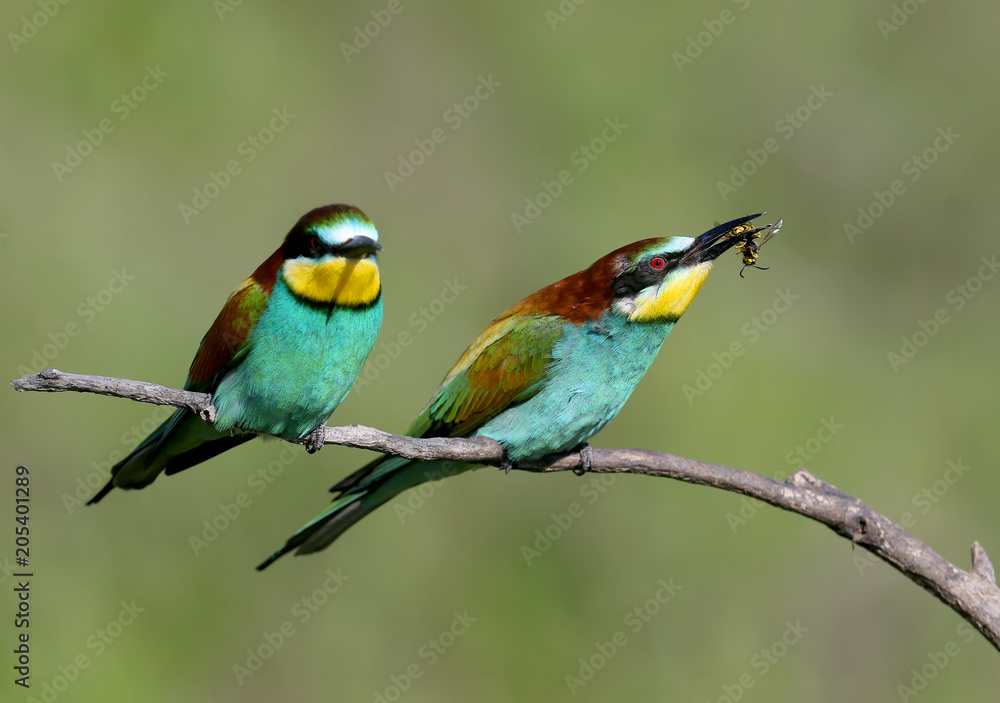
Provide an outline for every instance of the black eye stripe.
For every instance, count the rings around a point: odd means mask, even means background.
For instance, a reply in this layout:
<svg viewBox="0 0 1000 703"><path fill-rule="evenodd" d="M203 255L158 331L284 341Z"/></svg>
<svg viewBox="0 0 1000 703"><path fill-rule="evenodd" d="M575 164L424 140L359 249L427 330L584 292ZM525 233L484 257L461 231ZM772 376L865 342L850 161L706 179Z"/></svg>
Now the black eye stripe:
<svg viewBox="0 0 1000 703"><path fill-rule="evenodd" d="M666 253L654 253L642 259L633 269L618 276L612 283L612 294L617 298L633 296L642 290L663 280L667 273L675 268L680 259L681 252L668 252ZM655 259L662 260L662 266L655 268L652 263Z"/></svg>
<svg viewBox="0 0 1000 703"><path fill-rule="evenodd" d="M333 253L333 247L329 246L316 232L308 230L304 230L296 233L288 239L284 252L284 259L292 259L301 257L317 259L329 253Z"/></svg>

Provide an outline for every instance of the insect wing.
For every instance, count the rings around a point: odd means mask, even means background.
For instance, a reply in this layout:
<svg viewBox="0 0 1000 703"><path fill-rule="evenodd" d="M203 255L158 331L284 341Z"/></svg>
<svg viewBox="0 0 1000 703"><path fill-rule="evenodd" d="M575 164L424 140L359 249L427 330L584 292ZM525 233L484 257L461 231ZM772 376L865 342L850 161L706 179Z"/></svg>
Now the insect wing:
<svg viewBox="0 0 1000 703"><path fill-rule="evenodd" d="M763 236L758 244L757 243L758 248L762 247L767 241L780 231L783 224L783 220L779 219L771 229Z"/></svg>

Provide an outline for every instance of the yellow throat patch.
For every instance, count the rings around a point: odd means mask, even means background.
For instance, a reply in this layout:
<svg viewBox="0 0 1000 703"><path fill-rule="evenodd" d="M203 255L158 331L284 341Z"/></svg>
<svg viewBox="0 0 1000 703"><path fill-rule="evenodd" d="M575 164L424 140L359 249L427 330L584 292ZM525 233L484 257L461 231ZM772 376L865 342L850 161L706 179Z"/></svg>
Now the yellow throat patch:
<svg viewBox="0 0 1000 703"><path fill-rule="evenodd" d="M348 259L339 257L316 261L289 260L285 262L282 268L282 275L289 288L296 296L320 304L331 304L347 307L365 306L374 302L380 293L380 278L377 265L373 259Z"/></svg>
<svg viewBox="0 0 1000 703"><path fill-rule="evenodd" d="M669 319L677 319L685 312L699 291L712 267L712 262L705 262L678 272L672 273L656 288L647 292L640 293L635 300L635 306L629 315L630 321L643 322L663 321Z"/></svg>

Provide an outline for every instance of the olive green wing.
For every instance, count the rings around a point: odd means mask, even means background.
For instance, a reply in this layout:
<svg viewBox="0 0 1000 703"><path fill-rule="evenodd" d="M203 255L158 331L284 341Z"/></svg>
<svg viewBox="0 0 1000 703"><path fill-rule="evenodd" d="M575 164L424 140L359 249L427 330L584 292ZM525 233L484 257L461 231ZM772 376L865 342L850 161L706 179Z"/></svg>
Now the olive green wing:
<svg viewBox="0 0 1000 703"><path fill-rule="evenodd" d="M526 400L538 392L546 383L552 362L553 347L563 335L565 320L557 316L529 314L498 318L477 338L449 372L435 394L407 431L412 436L466 436L512 405Z"/></svg>

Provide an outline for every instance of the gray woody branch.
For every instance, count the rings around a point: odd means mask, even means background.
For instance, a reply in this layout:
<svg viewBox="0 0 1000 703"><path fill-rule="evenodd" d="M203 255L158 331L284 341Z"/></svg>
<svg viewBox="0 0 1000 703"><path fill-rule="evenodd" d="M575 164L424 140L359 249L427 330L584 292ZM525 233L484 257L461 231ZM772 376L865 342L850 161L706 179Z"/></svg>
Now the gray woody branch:
<svg viewBox="0 0 1000 703"><path fill-rule="evenodd" d="M869 506L800 468L783 483L754 473L651 451L594 449L592 471L598 473L627 473L670 478L742 494L816 520L882 559L959 613L1000 650L1000 595L992 563L978 541L972 544L972 570L963 571ZM490 438L415 438L397 435L358 425L325 428L325 443L365 449L418 460L442 459L495 465L503 461L503 449ZM88 392L189 409L207 421L214 421L215 412L210 395L136 381L107 377L67 374L51 368L10 382L17 391L71 391ZM567 454L548 462L522 463L515 468L540 474L579 468L578 454Z"/></svg>

